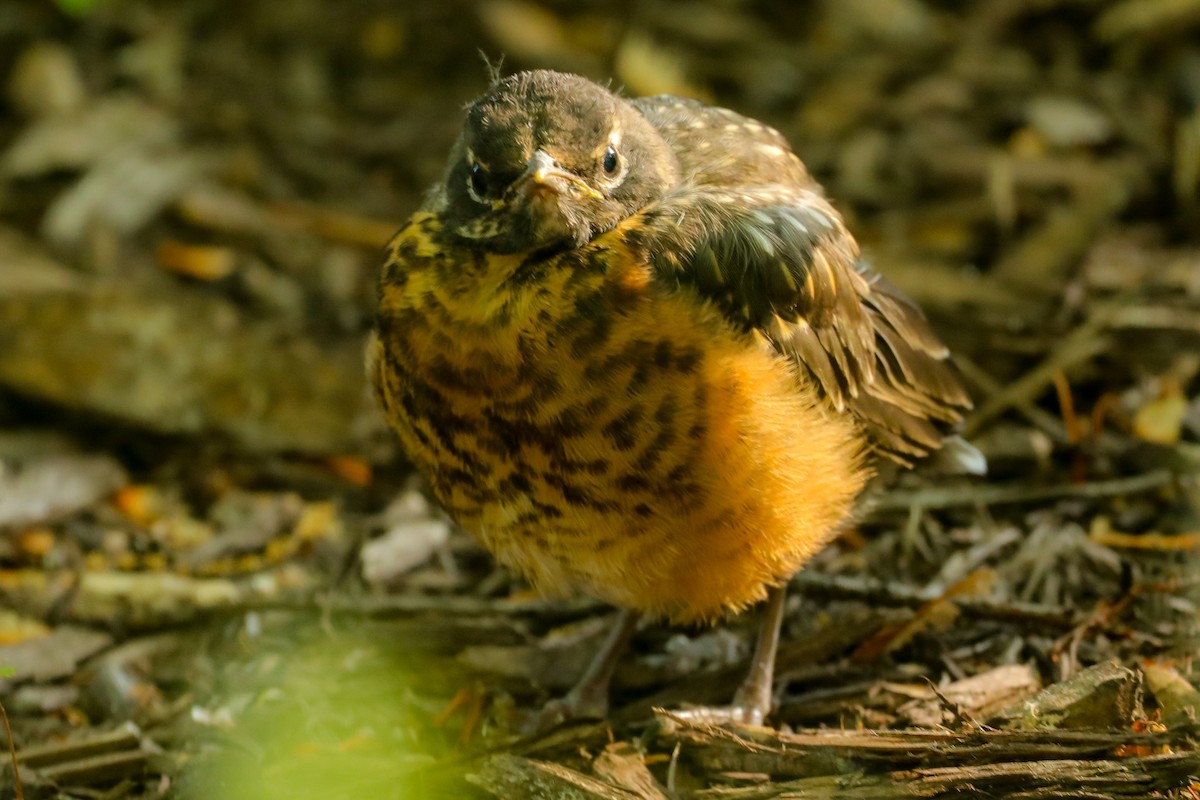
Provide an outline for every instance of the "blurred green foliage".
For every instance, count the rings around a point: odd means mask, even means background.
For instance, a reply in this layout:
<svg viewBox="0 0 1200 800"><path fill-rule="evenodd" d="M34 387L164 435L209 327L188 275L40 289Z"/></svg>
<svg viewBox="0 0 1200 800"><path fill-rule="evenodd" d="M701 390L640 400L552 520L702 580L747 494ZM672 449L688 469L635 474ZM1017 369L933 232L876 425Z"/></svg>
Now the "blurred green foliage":
<svg viewBox="0 0 1200 800"><path fill-rule="evenodd" d="M460 777L436 766L460 748L452 733L433 725L430 718L446 705L443 692L453 687L453 672L426 653L416 653L404 642L384 639L364 631L342 632L336 640L299 634L298 641L269 653L258 652L234 668L233 692L236 723L217 737L227 739L222 746L202 752L192 759L177 787L182 800L255 800L371 798L454 797L465 788Z"/></svg>
<svg viewBox="0 0 1200 800"><path fill-rule="evenodd" d="M55 0L60 9L69 15L79 17L85 16L90 10L98 4L99 0Z"/></svg>

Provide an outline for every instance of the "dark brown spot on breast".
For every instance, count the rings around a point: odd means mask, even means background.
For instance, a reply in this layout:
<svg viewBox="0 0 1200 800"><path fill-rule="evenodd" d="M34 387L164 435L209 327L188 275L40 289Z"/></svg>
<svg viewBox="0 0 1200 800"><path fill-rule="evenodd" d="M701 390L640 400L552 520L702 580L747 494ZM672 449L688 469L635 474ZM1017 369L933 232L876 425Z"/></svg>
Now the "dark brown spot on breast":
<svg viewBox="0 0 1200 800"><path fill-rule="evenodd" d="M675 418L678 412L678 405L674 397L669 395L664 397L654 416L655 428L655 435L633 465L633 469L637 471L648 472L661 460L669 446L675 441L677 434Z"/></svg>
<svg viewBox="0 0 1200 800"><path fill-rule="evenodd" d="M500 481L497 486L498 491L501 496L528 495L532 490L532 485L528 477L520 473L515 473Z"/></svg>
<svg viewBox="0 0 1200 800"><path fill-rule="evenodd" d="M637 443L637 427L642 421L644 417L644 409L640 403L635 403L626 408L622 413L601 428L601 433L613 441L614 445L620 450L624 451L632 449Z"/></svg>
<svg viewBox="0 0 1200 800"><path fill-rule="evenodd" d="M637 493L651 490L650 482L641 474L632 473L619 477L615 483L616 487L623 493Z"/></svg>
<svg viewBox="0 0 1200 800"><path fill-rule="evenodd" d="M579 313L567 319L563 324L564 329L581 331L571 339L570 353L573 358L580 359L593 354L607 342L612 330L612 318L597 307L581 309Z"/></svg>
<svg viewBox="0 0 1200 800"><path fill-rule="evenodd" d="M697 348L691 347L677 349L675 357L675 367L676 371L686 374L691 374L696 370L702 358L702 352Z"/></svg>
<svg viewBox="0 0 1200 800"><path fill-rule="evenodd" d="M674 358L674 348L670 341L665 340L661 340L654 346L653 361L654 365L661 370L668 370L672 365Z"/></svg>

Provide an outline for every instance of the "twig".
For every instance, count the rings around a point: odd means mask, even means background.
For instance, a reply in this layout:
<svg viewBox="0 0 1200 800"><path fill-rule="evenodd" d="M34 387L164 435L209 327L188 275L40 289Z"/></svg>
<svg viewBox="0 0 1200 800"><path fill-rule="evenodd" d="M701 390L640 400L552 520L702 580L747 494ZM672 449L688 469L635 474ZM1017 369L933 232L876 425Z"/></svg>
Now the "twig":
<svg viewBox="0 0 1200 800"><path fill-rule="evenodd" d="M1194 311L1170 306L1130 305L1127 297L1101 306L1094 310L1087 321L1074 330L1035 367L1017 380L990 396L963 424L963 434L969 436L987 422L1010 408L1020 409L1029 405L1047 385L1054 382L1055 376L1105 350L1110 344L1107 331L1126 328L1137 329L1145 328L1200 332L1200 315ZM1042 427L1040 420L1030 418Z"/></svg>
<svg viewBox="0 0 1200 800"><path fill-rule="evenodd" d="M869 517L874 517L883 512L909 509L915 505L923 509L935 509L965 506L1021 503L1063 498L1095 499L1149 491L1172 483L1178 476L1170 469L1157 469L1140 475L1093 482L1044 486L1020 485L941 487L908 491L892 492L881 496L872 503L869 510Z"/></svg>
<svg viewBox="0 0 1200 800"><path fill-rule="evenodd" d="M127 726L116 730L79 740L52 743L23 749L18 757L22 764L34 768L39 768L84 760L113 753L135 750L140 746L138 734Z"/></svg>
<svg viewBox="0 0 1200 800"><path fill-rule="evenodd" d="M0 702L0 720L2 720L4 729L8 742L13 773L15 798L18 800L24 800L23 788L19 772L17 757L15 747L15 743L6 710L2 702Z"/></svg>
<svg viewBox="0 0 1200 800"><path fill-rule="evenodd" d="M1108 324L1114 328L1171 330L1193 333L1200 333L1200 312L1193 308L1165 305L1133 305L1125 304L1117 307L1108 312Z"/></svg>
<svg viewBox="0 0 1200 800"><path fill-rule="evenodd" d="M1051 383L1056 372L1065 370L1102 352L1109 346L1109 339L1101 332L1106 323L1103 315L1097 314L1066 337L1041 363L985 401L963 424L963 434L969 436L983 425L1009 408L1030 402L1042 392L1045 387Z"/></svg>
<svg viewBox="0 0 1200 800"><path fill-rule="evenodd" d="M1063 423L1067 433L1067 443L1073 445L1078 444L1082 437L1080 424L1076 413L1074 401L1069 382L1064 372L1060 368L1051 375L1060 407Z"/></svg>
<svg viewBox="0 0 1200 800"><path fill-rule="evenodd" d="M1061 421L1048 412L1037 406L1031 401L1013 403L1013 409L1056 442L1063 443L1067 442L1067 434ZM998 395L1004 387L982 367L961 353L955 353L954 361L966 378L972 383L988 398Z"/></svg>
<svg viewBox="0 0 1200 800"><path fill-rule="evenodd" d="M801 572L790 582L792 588L810 597L863 601L873 606L919 607L939 598L939 594L895 583L884 584L870 579L829 575L812 572ZM956 604L964 613L976 617L1011 622L1031 623L1056 628L1074 628L1082 618L1078 612L1052 606L1010 601L1006 602L983 597L955 596L945 598Z"/></svg>
<svg viewBox="0 0 1200 800"><path fill-rule="evenodd" d="M39 771L45 778L56 783L89 785L110 782L133 776L139 775L145 771L148 760L148 752L143 750L129 751L103 754L62 764L46 767Z"/></svg>
<svg viewBox="0 0 1200 800"><path fill-rule="evenodd" d="M432 613L465 618L498 616L507 617L521 617L528 616L553 620L568 620L596 613L610 607L592 599L551 600L538 598L525 600L496 599L467 596L452 596L413 594L382 596L354 596L337 594L324 596L306 595L255 598L238 609L309 611L320 609L331 613L357 615L383 619Z"/></svg>

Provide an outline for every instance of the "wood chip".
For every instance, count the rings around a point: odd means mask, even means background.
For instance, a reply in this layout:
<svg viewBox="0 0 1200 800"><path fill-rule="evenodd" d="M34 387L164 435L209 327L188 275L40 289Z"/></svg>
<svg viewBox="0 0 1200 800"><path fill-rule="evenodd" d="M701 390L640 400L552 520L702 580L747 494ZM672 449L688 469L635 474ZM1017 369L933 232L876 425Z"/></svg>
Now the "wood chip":
<svg viewBox="0 0 1200 800"><path fill-rule="evenodd" d="M991 723L1010 730L1085 729L1131 729L1133 720L1144 718L1142 673L1110 660L1086 669L1063 682L1053 685L1027 700L1001 711Z"/></svg>
<svg viewBox="0 0 1200 800"><path fill-rule="evenodd" d="M506 754L488 757L477 771L467 776L468 781L497 797L512 800L543 798L561 800L639 800L645 795L588 776L558 764Z"/></svg>
<svg viewBox="0 0 1200 800"><path fill-rule="evenodd" d="M920 687L921 698L900 706L898 713L913 725L933 728L947 723L957 714L980 720L989 718L1004 708L1037 692L1041 687L1040 678L1029 665L1013 664L999 666L974 676L938 687L936 693L927 687ZM946 707L948 701L953 707Z"/></svg>

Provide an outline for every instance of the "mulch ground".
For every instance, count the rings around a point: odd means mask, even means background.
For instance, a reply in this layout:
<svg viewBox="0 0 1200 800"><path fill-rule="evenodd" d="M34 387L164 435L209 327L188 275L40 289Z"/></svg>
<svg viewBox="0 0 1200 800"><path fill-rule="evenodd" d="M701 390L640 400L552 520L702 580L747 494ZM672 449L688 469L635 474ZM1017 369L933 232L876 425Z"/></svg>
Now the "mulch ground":
<svg viewBox="0 0 1200 800"><path fill-rule="evenodd" d="M1197 733L1200 627L1200 6L1196 0L901 0L789 3L552 2L274 3L7 0L0 8L0 689L23 798L275 797L856 798L1190 798L1200 793ZM612 715L527 738L512 733L529 713L570 685L603 635L613 610L586 600L544 600L529 594L426 500L372 403L361 368L382 245L438 177L465 104L488 82L481 52L510 70L538 66L578 71L637 95L670 92L712 100L779 127L822 182L877 268L920 302L953 350L977 402L964 430L992 465L985 481L918 471L880 484L851 529L795 579L779 658L778 707L770 728L706 727L673 715L688 704L726 702L740 679L755 628L753 612L712 630L643 626L617 676ZM0 797L19 797L11 766L0 769Z"/></svg>

